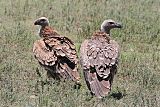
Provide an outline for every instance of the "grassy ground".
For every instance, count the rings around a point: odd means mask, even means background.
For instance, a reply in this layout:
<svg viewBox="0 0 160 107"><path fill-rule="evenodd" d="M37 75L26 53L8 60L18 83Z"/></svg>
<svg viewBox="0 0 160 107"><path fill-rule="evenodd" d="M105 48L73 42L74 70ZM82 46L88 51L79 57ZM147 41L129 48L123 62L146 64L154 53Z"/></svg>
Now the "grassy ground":
<svg viewBox="0 0 160 107"><path fill-rule="evenodd" d="M0 107L156 107L160 106L160 32L160 0L0 0L0 67ZM101 100L91 97L88 91L83 78L82 72L81 71L82 83L82 87L78 90L73 88L73 84L68 82L64 83L59 83L55 81L54 84L44 84L44 76L40 77L36 74L37 69L45 76L45 71L42 69L34 58L32 52L32 47L35 40L39 39L37 32L38 28L33 25L34 20L42 16L49 17L51 25L55 27L60 33L73 39L76 44L78 52L81 43L84 39L91 36L92 32L99 29L99 27L103 20L110 18L123 23L123 30L116 30L112 31L112 37L119 42L121 49L120 62L118 72L115 78L110 95Z"/></svg>

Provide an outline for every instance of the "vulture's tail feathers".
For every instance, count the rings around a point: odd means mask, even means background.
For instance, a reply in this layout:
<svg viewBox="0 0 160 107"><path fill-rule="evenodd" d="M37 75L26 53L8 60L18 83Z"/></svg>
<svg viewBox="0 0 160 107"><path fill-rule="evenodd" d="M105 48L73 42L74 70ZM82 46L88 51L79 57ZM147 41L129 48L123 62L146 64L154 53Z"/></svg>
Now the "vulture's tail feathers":
<svg viewBox="0 0 160 107"><path fill-rule="evenodd" d="M94 72L91 72L89 69L88 71L86 70L85 69L84 76L87 76L88 78L89 79L85 78L86 80L87 85L92 94L99 98L101 98L107 95L110 91L110 84L109 80L99 79L98 75Z"/></svg>

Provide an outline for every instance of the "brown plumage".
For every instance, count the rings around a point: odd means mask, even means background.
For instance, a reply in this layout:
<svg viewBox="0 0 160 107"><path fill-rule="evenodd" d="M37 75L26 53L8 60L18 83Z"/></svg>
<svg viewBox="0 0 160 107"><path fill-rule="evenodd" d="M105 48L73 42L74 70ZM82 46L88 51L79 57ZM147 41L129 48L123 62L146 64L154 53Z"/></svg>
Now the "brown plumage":
<svg viewBox="0 0 160 107"><path fill-rule="evenodd" d="M119 46L117 42L111 39L110 34L110 30L113 28L121 28L122 26L112 20L106 20L102 23L101 27L101 31L96 32L92 35L91 39L85 40L82 44L80 50L80 61L83 68L85 80L88 87L92 94L98 97L99 98L101 98L107 95L110 91L114 76L117 71L118 58L119 54Z"/></svg>
<svg viewBox="0 0 160 107"><path fill-rule="evenodd" d="M35 57L38 61L41 66L43 66L49 75L50 76L57 79L61 79L61 78L65 79L69 79L74 81L79 84L79 82L80 76L79 76L77 64L78 64L78 59L74 43L68 38L63 36L59 35L56 30L55 30L49 26L49 22L47 18L43 17L37 19L34 24L36 25L40 25L41 27L39 34L41 38L41 39L36 41L34 44L33 48L33 52Z"/></svg>

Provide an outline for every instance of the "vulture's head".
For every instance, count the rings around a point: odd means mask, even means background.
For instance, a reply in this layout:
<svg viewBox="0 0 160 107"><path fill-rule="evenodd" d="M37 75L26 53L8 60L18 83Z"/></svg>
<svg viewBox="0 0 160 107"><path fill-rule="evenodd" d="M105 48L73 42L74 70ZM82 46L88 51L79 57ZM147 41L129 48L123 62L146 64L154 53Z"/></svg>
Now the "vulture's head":
<svg viewBox="0 0 160 107"><path fill-rule="evenodd" d="M41 17L35 21L34 24L34 25L38 25L42 26L42 27L50 25L49 24L49 20L45 17Z"/></svg>
<svg viewBox="0 0 160 107"><path fill-rule="evenodd" d="M101 31L104 32L109 33L111 29L116 28L122 28L122 25L120 23L113 21L115 20L107 19L109 20L105 20L101 25Z"/></svg>

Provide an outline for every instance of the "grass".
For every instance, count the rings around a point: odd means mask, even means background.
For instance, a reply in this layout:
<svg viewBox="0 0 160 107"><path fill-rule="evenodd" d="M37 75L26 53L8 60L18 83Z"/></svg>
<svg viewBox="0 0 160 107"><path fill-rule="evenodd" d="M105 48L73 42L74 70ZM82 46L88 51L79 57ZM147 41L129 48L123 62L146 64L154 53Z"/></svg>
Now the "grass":
<svg viewBox="0 0 160 107"><path fill-rule="evenodd" d="M0 53L0 107L107 107L156 107L160 106L160 52L160 25L159 27L160 19L160 8L159 10L160 0L91 0L20 0L0 0ZM34 20L42 16L49 17L51 25L55 28L62 34L67 36L75 42L78 53L81 42L86 38L90 37L94 31L98 30L103 20L110 18L119 21L124 25L122 30L117 29L112 31L112 37L121 45L121 49L120 61L117 76L116 74L110 95L101 100L93 97L90 95L83 78L82 72L81 70L82 84L81 90L73 89L73 84L69 82L65 82L58 83L53 80L54 84L44 84L44 76L40 77L36 72L38 70L44 75L45 75L45 70L41 68L33 56L32 51L32 47L35 40L39 39L37 32L38 28L33 25Z"/></svg>

